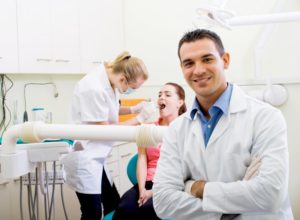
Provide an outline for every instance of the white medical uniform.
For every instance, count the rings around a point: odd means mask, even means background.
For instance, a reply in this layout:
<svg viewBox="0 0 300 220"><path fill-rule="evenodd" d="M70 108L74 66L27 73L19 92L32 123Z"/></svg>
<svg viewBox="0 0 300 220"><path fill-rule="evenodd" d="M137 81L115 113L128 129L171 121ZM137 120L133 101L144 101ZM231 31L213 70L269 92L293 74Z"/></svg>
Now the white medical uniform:
<svg viewBox="0 0 300 220"><path fill-rule="evenodd" d="M189 111L172 122L164 139L154 181L153 198L155 210L159 217L169 217L175 220L180 219L196 220L203 219L216 220L221 218L222 213L244 213L235 219L260 220L292 220L293 217L288 198L288 181L289 171L287 136L287 130L284 118L279 110L246 95L241 89L234 85L229 108L229 114L221 117L212 134L206 148L205 146L198 113L192 121ZM207 181L204 190L204 198L200 199L184 192L184 182L189 179ZM261 156L262 162L258 176L248 181L241 181L245 174L247 163L254 156Z"/></svg>
<svg viewBox="0 0 300 220"><path fill-rule="evenodd" d="M89 124L89 122L97 122L106 121L110 123L118 123L119 103L119 94L117 90L113 91L103 64L101 65L90 72L79 81L75 88L72 103L72 119L75 124ZM104 141L91 141L87 140L83 141L80 141L84 150L70 153L62 160L66 173L66 183L74 190L80 193L91 194L101 194L101 182L103 167L106 159L112 148L112 142ZM106 173L111 183L113 182L107 170Z"/></svg>

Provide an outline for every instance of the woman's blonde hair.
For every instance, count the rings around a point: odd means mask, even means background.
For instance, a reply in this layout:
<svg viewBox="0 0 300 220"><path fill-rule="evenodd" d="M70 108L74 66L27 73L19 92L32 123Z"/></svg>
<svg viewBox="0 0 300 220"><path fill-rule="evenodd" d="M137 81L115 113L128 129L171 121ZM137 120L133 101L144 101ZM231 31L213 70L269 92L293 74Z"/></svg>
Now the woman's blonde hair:
<svg viewBox="0 0 300 220"><path fill-rule="evenodd" d="M106 67L111 68L113 73L117 74L120 73L124 73L125 77L128 82L128 83L135 82L141 75L145 81L148 79L148 72L146 67L143 61L137 57L133 57L126 51L117 56L115 60L111 62L106 63Z"/></svg>

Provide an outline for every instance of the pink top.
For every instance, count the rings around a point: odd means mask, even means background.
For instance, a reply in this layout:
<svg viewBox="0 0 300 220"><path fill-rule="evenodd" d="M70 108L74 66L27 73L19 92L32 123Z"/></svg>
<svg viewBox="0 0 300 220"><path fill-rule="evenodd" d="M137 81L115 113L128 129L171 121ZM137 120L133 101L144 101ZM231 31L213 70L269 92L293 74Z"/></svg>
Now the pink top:
<svg viewBox="0 0 300 220"><path fill-rule="evenodd" d="M159 145L152 147L146 148L147 162L147 172L146 181L153 181L157 165L157 164L160 154L161 142ZM155 123L155 125L159 125L159 123L161 119L159 119L158 122Z"/></svg>
<svg viewBox="0 0 300 220"><path fill-rule="evenodd" d="M153 180L155 173L157 165L157 162L159 158L160 154L160 152L161 144L157 145L159 146L154 147L146 148L147 160L147 172L146 181L153 181Z"/></svg>

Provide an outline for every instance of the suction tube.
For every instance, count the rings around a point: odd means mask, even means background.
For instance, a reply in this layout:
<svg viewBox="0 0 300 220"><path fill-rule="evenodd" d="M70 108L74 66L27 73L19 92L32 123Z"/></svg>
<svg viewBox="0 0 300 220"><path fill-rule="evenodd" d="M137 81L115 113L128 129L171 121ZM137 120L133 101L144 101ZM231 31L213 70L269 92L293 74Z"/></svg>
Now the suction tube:
<svg viewBox="0 0 300 220"><path fill-rule="evenodd" d="M139 126L103 125L83 125L61 124L46 124L40 121L38 122L26 122L26 123L13 126L6 131L3 137L2 152L7 154L16 152L16 140L19 138L26 142L40 142L46 139L65 139L88 140L118 141L137 142L137 145L142 147L153 146L161 142L164 134L167 130L167 126L157 126L150 124L144 124Z"/></svg>

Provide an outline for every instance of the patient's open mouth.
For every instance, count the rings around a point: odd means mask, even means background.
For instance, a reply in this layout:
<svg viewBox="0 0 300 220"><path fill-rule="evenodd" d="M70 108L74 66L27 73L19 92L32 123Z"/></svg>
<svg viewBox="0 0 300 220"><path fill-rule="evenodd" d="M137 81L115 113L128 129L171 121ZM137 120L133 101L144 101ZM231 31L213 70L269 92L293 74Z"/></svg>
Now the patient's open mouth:
<svg viewBox="0 0 300 220"><path fill-rule="evenodd" d="M160 110L164 109L166 106L165 104L160 104L159 107Z"/></svg>

